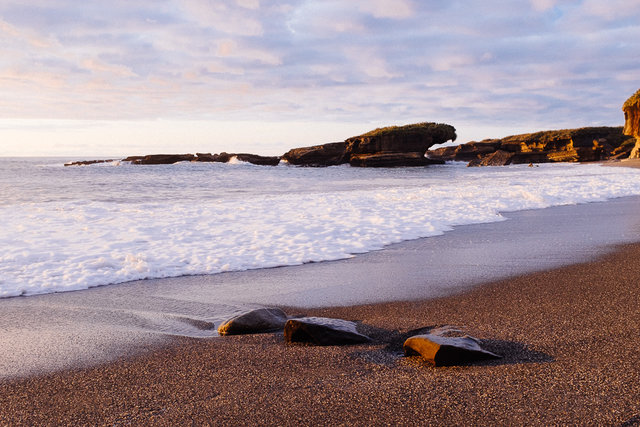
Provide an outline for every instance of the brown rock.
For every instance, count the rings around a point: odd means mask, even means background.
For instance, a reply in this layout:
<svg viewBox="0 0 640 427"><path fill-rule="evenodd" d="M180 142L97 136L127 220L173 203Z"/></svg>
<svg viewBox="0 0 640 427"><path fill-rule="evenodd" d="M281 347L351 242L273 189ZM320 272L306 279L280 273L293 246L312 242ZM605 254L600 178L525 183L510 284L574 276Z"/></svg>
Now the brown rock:
<svg viewBox="0 0 640 427"><path fill-rule="evenodd" d="M344 345L370 342L370 338L357 332L355 323L346 320L317 317L303 317L305 318L290 319L285 323L284 334L285 341L291 343L296 342L311 343L317 345Z"/></svg>
<svg viewBox="0 0 640 427"><path fill-rule="evenodd" d="M282 156L282 159L293 165L312 166L316 167L321 166L330 166L348 163L348 157L346 151L346 142L337 142L307 147L295 148L290 150Z"/></svg>
<svg viewBox="0 0 640 427"><path fill-rule="evenodd" d="M250 334L259 333L283 329L288 317L283 311L277 308L260 308L234 317L221 324L218 328L219 335L229 335Z"/></svg>
<svg viewBox="0 0 640 427"><path fill-rule="evenodd" d="M457 150L467 144L463 144L464 145L442 147L432 150L428 150L426 153L427 158L436 160L449 161L458 160L456 157L456 150ZM474 154L473 158L476 158L478 155ZM471 160L470 158L466 161Z"/></svg>
<svg viewBox="0 0 640 427"><path fill-rule="evenodd" d="M629 158L640 158L640 89L623 104L623 110L625 118L625 123L623 131L624 135L634 136L636 139L635 145L630 154Z"/></svg>
<svg viewBox="0 0 640 427"><path fill-rule="evenodd" d="M478 166L501 166L511 164L511 161L515 154L513 153L502 150L498 150L498 151L472 161L468 165L469 167Z"/></svg>
<svg viewBox="0 0 640 427"><path fill-rule="evenodd" d="M76 161L65 163L64 166L79 166L95 164L112 162L115 160L113 159L108 159L106 160L96 160L80 161Z"/></svg>
<svg viewBox="0 0 640 427"><path fill-rule="evenodd" d="M365 154L358 154L352 155L349 162L351 166L360 167L396 167L419 166L425 166L431 164L443 164L445 161L437 160L433 160L425 157L423 153L419 152L415 153L387 153Z"/></svg>
<svg viewBox="0 0 640 427"><path fill-rule="evenodd" d="M153 155L148 155L130 160L132 164L152 165L165 164L172 164L183 161L192 161L197 158L192 154L155 154ZM126 160L131 158L127 158Z"/></svg>
<svg viewBox="0 0 640 427"><path fill-rule="evenodd" d="M418 355L437 366L451 366L468 364L479 361L501 358L501 356L483 349L477 339L467 335L459 336L450 336L453 335L458 335L461 331L449 328L442 328L444 329L433 330L428 334L413 336L406 340L403 347L406 356L411 356Z"/></svg>
<svg viewBox="0 0 640 427"><path fill-rule="evenodd" d="M557 130L510 136L499 140L492 140L481 143L473 142L461 145L454 153L452 160L463 160L471 158L470 166L478 166L508 164L528 163L596 161L610 158L617 155L616 150L623 145L627 144L629 138L623 135L621 127L586 127L588 128ZM509 157L505 152L514 154ZM450 154L450 151L442 154ZM429 157L434 157L429 153ZM490 151L495 148L494 152Z"/></svg>
<svg viewBox="0 0 640 427"><path fill-rule="evenodd" d="M427 123L420 123L404 126L394 126L376 129L365 134L347 139L347 152L352 155L359 154L372 154L388 152L399 153L414 153L416 152L424 154L431 146L444 143L450 140L455 141L456 137L455 128L447 124Z"/></svg>
<svg viewBox="0 0 640 427"><path fill-rule="evenodd" d="M239 153L234 156L241 161L246 162L257 165L270 166L275 166L279 164L280 160L280 156L262 156L253 154L243 153Z"/></svg>
<svg viewBox="0 0 640 427"><path fill-rule="evenodd" d="M281 157L291 164L309 166L328 166L349 163L355 166L371 166L375 167L400 166L421 166L433 163L422 159L423 155L430 146L456 139L455 129L451 125L431 123L420 123L404 126L394 126L377 129L359 136L353 137L341 142L292 149ZM405 158L400 157L404 154Z"/></svg>
<svg viewBox="0 0 640 427"><path fill-rule="evenodd" d="M144 156L130 156L123 159L121 160L124 161L133 162L144 158Z"/></svg>

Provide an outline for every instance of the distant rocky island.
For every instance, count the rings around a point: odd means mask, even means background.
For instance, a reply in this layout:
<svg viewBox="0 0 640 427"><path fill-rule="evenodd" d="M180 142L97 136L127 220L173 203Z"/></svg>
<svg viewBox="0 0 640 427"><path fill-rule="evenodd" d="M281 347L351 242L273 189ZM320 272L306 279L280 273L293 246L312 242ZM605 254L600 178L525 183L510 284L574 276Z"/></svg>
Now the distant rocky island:
<svg viewBox="0 0 640 427"><path fill-rule="evenodd" d="M171 164L184 161L197 162L217 162L226 163L234 159L258 165L274 166L283 161L293 165L319 167L347 164L356 167L392 167L425 166L432 164L441 164L447 161L465 161L470 166L496 166L522 163L585 162L640 157L640 89L623 104L625 127L588 127L573 129L556 130L509 136L501 139L491 139L429 150L433 146L456 140L456 128L447 124L426 122L401 126L392 126L376 129L361 135L349 138L344 141L291 149L281 156L263 156L246 153L155 154L142 156L131 156L120 160L142 165ZM65 166L90 164L117 161L113 159L69 162Z"/></svg>

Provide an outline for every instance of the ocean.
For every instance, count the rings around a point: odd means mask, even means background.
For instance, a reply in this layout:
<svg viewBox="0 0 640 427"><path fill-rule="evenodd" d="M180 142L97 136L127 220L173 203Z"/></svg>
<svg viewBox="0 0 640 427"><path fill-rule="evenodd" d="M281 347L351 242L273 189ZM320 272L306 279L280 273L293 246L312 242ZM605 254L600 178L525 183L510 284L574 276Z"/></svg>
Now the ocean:
<svg viewBox="0 0 640 427"><path fill-rule="evenodd" d="M0 297L24 296L84 289L142 279L211 274L342 259L407 240L440 235L460 225L487 223L505 220L501 213L599 201L640 194L640 169L610 168L595 164L543 164L535 167L521 166L470 168L458 163L422 168L366 169L346 167L304 168L282 164L274 168L243 163L185 163L145 166L120 162L64 167L65 158L1 158L0 169Z"/></svg>

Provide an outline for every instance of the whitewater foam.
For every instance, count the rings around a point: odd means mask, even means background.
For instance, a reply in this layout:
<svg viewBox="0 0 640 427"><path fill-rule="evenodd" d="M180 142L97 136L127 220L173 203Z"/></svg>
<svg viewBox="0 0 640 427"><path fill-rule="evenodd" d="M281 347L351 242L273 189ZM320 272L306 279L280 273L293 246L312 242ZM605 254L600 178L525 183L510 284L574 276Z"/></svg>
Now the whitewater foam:
<svg viewBox="0 0 640 427"><path fill-rule="evenodd" d="M98 165L73 168L31 166L33 175L2 176L2 189L10 185L0 207L0 246L0 297L68 291L141 279L218 273L340 259L382 248L390 243L442 234L458 225L504 221L503 212L598 201L640 194L640 170L602 167L598 165L541 165L538 169L519 166L496 168L466 168L456 164L429 168L369 170L341 167L313 169L284 166L272 168L241 164L185 164L164 166Z"/></svg>

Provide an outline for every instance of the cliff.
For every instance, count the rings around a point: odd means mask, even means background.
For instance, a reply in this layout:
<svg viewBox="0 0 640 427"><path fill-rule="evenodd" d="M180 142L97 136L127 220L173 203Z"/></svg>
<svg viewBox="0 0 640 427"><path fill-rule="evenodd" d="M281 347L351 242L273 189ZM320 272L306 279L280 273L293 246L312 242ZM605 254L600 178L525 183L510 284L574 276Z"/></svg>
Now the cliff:
<svg viewBox="0 0 640 427"><path fill-rule="evenodd" d="M640 90L639 90L624 103L622 108L624 113L625 123L623 132L626 135L632 136L636 138L636 142L634 147L630 154L629 158L640 158Z"/></svg>
<svg viewBox="0 0 640 427"><path fill-rule="evenodd" d="M428 123L419 123L403 126L395 126L379 128L361 135L349 138L343 142L339 142L291 149L281 157L290 164L308 166L328 166L348 163L353 166L366 167L422 166L434 163L441 163L441 161L427 159L424 155L429 147L456 139L455 127L446 124Z"/></svg>
<svg viewBox="0 0 640 427"><path fill-rule="evenodd" d="M584 127L586 128L545 131L528 134L514 135L501 139L487 140L479 142L474 141L454 147L445 147L427 152L427 157L436 160L443 160L468 161L470 166L492 166L525 163L570 162L596 161L605 159L626 157L633 147L633 139L623 134L623 127Z"/></svg>

